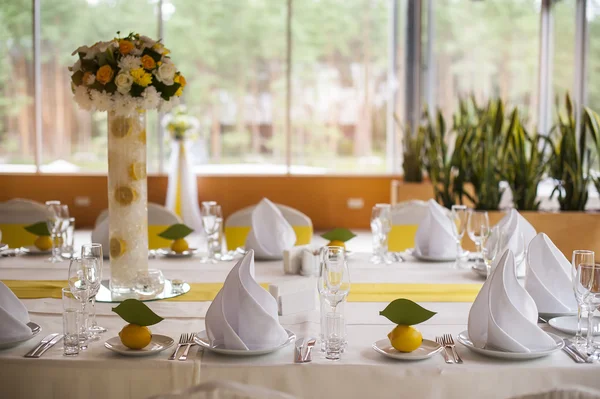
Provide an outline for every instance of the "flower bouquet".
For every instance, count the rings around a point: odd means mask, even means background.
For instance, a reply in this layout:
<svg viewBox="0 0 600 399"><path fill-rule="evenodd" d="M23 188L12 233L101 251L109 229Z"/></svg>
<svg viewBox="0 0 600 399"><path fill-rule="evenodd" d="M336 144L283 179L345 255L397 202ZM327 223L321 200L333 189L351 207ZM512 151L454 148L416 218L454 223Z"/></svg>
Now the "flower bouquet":
<svg viewBox="0 0 600 399"><path fill-rule="evenodd" d="M81 46L73 54L79 58L69 69L72 73L72 87L76 103L83 109L93 111L108 111L108 192L109 214L109 251L111 262L111 290L116 294L129 294L133 292L137 272L148 268L147 186L146 171L146 146L145 111L155 109L167 112L179 103L186 81L169 57L169 50L160 42L138 34L131 33L123 38L118 37L108 42L98 42L91 47Z"/></svg>
<svg viewBox="0 0 600 399"><path fill-rule="evenodd" d="M179 105L171 111L171 113L165 116L163 120L163 125L170 134L173 139L177 141L181 141L194 138L192 135L196 132L199 126L199 122L197 118L189 115L185 106Z"/></svg>

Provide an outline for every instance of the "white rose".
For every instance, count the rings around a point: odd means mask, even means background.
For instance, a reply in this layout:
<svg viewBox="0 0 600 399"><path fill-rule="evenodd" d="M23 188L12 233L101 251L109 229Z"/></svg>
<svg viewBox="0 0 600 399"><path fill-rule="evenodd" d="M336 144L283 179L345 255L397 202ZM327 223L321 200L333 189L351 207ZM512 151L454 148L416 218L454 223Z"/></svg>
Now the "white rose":
<svg viewBox="0 0 600 399"><path fill-rule="evenodd" d="M175 81L173 81L176 71L176 67L173 65L175 64L163 62L160 66L154 73L158 80L166 85L173 85Z"/></svg>
<svg viewBox="0 0 600 399"><path fill-rule="evenodd" d="M120 93L125 94L129 92L133 83L133 77L128 73L120 73L116 76L115 81L115 83L117 87L117 89Z"/></svg>

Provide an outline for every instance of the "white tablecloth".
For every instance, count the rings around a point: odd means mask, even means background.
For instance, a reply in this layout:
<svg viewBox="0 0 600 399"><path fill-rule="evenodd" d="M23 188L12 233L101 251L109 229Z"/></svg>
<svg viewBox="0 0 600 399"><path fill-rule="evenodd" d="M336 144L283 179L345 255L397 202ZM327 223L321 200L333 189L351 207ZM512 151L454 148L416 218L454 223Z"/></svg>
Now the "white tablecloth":
<svg viewBox="0 0 600 399"><path fill-rule="evenodd" d="M151 395L183 388L205 381L225 379L263 386L291 393L303 398L391 398L406 397L503 398L574 384L600 388L599 369L596 365L577 365L561 351L546 358L526 362L502 361L486 358L470 352L459 344L457 348L465 363L461 365L446 365L440 355L422 362L400 362L382 357L370 348L373 342L384 337L394 326L377 313L385 307L386 303L348 303L346 308L349 346L341 361L330 362L317 353L311 364L293 364L293 346L270 355L252 358L231 358L203 352L194 347L187 362L167 360L170 350L151 358L124 358L103 348L103 341L93 343L88 350L73 358L62 357L62 345L57 345L38 360L21 357L39 342L37 338L12 349L0 351L0 398L144 398ZM350 259L350 273L354 282L472 283L481 281L471 271L452 269L451 264L410 262L378 267L367 262L368 255L356 252ZM166 320L151 328L154 333L169 335L177 340L180 333L202 331L209 302L150 302L150 306ZM223 263L214 265L200 264L197 259L181 260L154 259L149 266L162 269L168 278L182 278L189 282L222 282L233 263ZM66 279L67 262L56 265L45 263L43 258L21 257L17 258L0 258L0 279ZM465 329L470 303L434 303L423 304L439 314L418 327L427 339L443 333L457 334ZM32 320L40 324L44 330L39 337L62 330L61 318L62 306L58 299L36 299L23 301L30 311ZM319 331L319 318L317 310L281 317L282 324L300 336L317 336ZM263 283L304 278L297 276L284 276L280 262L256 262L256 278ZM98 322L110 330L101 336L103 340L116 335L125 323L110 312L111 304L98 304Z"/></svg>

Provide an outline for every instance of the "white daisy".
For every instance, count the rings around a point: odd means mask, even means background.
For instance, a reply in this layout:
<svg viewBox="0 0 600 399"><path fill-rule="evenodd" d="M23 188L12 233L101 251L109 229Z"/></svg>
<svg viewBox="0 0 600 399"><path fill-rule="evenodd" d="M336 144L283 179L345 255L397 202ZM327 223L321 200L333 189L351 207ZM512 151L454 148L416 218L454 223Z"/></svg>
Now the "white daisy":
<svg viewBox="0 0 600 399"><path fill-rule="evenodd" d="M80 107L85 110L91 110L93 104L89 94L88 89L84 86L79 86L77 87L76 87L74 92L75 100Z"/></svg>
<svg viewBox="0 0 600 399"><path fill-rule="evenodd" d="M106 111L112 108L112 98L110 94L104 91L101 92L96 90L91 90L90 94L94 105L95 109L99 111Z"/></svg>
<svg viewBox="0 0 600 399"><path fill-rule="evenodd" d="M142 101L141 108L148 110L157 108L159 104L160 100L160 96L155 87L149 85L142 94Z"/></svg>
<svg viewBox="0 0 600 399"><path fill-rule="evenodd" d="M132 55L128 55L121 58L118 63L119 68L124 71L128 71L134 69L139 68L142 66L140 58Z"/></svg>
<svg viewBox="0 0 600 399"><path fill-rule="evenodd" d="M180 98L175 96L174 96L168 101L166 101L162 100L158 110L161 112L168 112L175 107L180 104Z"/></svg>

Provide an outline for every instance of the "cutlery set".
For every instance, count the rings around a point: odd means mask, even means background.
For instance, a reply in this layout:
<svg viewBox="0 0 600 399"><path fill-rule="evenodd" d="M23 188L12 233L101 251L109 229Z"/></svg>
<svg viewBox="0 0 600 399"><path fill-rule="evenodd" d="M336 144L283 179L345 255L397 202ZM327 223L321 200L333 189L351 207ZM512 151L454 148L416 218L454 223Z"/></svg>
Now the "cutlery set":
<svg viewBox="0 0 600 399"><path fill-rule="evenodd" d="M187 360L188 354L191 347L195 345L194 338L198 333L183 333L180 335L180 339L175 350L172 355L167 359L171 360L175 360L180 349L185 346L184 352L179 356L178 360L183 361Z"/></svg>
<svg viewBox="0 0 600 399"><path fill-rule="evenodd" d="M462 364L463 362L456 349L454 340L451 334L443 334L443 336L439 336L434 340L445 349L442 351L446 364Z"/></svg>
<svg viewBox="0 0 600 399"><path fill-rule="evenodd" d="M312 350L316 343L317 339L313 337L307 338L301 338L297 339L295 343L294 360L295 363L307 363L312 361Z"/></svg>
<svg viewBox="0 0 600 399"><path fill-rule="evenodd" d="M42 339L40 343L33 349L31 351L24 355L24 357L31 358L39 358L48 350L63 339L64 334L54 333L49 335Z"/></svg>

